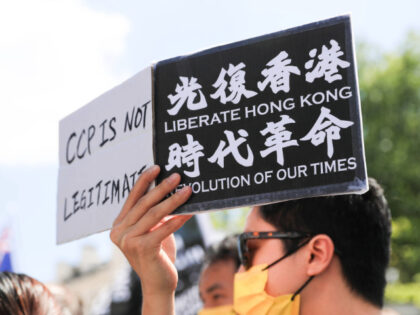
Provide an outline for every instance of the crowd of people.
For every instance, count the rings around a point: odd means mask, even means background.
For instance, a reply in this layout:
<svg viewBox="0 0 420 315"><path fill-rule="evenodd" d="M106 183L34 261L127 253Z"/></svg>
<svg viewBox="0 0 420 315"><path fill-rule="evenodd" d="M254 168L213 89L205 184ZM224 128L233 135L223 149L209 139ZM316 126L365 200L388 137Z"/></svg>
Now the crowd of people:
<svg viewBox="0 0 420 315"><path fill-rule="evenodd" d="M341 314L380 314L384 303L385 273L390 256L391 215L382 189L374 179L369 179L369 191L361 195L353 194L307 198L253 207L248 216L243 233L230 236L207 250L200 277L199 290L203 305L200 315L222 314L290 314L294 315ZM176 258L176 243L173 235L192 215L170 215L174 210L187 201L191 194L191 188L187 186L168 198L164 198L180 184L180 174L173 174L151 190L148 186L156 179L161 169L157 166L153 166L140 177L127 199L111 230L110 239L118 246L141 280L142 294L142 315L175 314L175 293L178 277L174 262ZM0 280L0 314L65 314L66 307L45 285L25 275L2 273Z"/></svg>

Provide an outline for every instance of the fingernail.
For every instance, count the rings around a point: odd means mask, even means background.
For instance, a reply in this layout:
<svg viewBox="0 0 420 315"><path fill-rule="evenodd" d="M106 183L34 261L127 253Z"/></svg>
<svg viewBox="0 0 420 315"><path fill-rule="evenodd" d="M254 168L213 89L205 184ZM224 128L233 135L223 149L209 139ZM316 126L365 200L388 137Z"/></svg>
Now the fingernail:
<svg viewBox="0 0 420 315"><path fill-rule="evenodd" d="M153 173L159 169L159 166L157 165L154 165L150 166L147 170L148 173Z"/></svg>
<svg viewBox="0 0 420 315"><path fill-rule="evenodd" d="M179 174L175 173L174 173L167 178L167 179L171 184L176 182L178 180L179 176Z"/></svg>
<svg viewBox="0 0 420 315"><path fill-rule="evenodd" d="M184 195L188 193L189 191L189 186L185 186L180 190L179 189L178 193Z"/></svg>

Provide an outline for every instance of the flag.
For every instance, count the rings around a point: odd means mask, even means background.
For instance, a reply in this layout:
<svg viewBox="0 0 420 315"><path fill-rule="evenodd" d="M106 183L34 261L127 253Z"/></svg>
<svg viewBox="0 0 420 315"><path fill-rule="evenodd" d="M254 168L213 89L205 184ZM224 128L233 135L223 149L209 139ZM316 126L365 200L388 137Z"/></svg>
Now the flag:
<svg viewBox="0 0 420 315"><path fill-rule="evenodd" d="M9 228L4 228L0 237L0 272L8 271L12 272L13 270L11 260L11 258L9 240L10 231Z"/></svg>

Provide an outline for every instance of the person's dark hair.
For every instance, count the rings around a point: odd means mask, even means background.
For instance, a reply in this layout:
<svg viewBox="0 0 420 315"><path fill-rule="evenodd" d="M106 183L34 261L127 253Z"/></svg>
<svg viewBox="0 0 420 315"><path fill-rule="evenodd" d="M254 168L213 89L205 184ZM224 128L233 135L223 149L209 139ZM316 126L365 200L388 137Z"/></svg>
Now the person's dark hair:
<svg viewBox="0 0 420 315"><path fill-rule="evenodd" d="M0 275L0 314L9 315L52 315L61 314L61 310L51 294L44 284L26 275L7 272L2 272Z"/></svg>
<svg viewBox="0 0 420 315"><path fill-rule="evenodd" d="M216 262L230 260L234 261L235 269L238 269L240 265L240 262L238 254L237 243L237 235L228 235L221 241L215 244L214 244L207 248L202 267L202 271L203 270L212 264Z"/></svg>
<svg viewBox="0 0 420 315"><path fill-rule="evenodd" d="M344 278L352 291L377 306L382 307L385 287L386 286L385 273L389 261L390 251L391 217L389 208L382 189L375 179L369 178L369 191L361 195L354 194L309 198L262 206L259 211L263 219L273 225L280 231L293 231L302 232L314 235L319 234L326 234L332 239L341 264ZM290 250L296 243L289 241L284 241L286 250Z"/></svg>
<svg viewBox="0 0 420 315"><path fill-rule="evenodd" d="M46 286L51 293L57 303L60 307L63 315L83 315L83 303L80 297L74 292L70 290L63 285L57 284L47 284Z"/></svg>

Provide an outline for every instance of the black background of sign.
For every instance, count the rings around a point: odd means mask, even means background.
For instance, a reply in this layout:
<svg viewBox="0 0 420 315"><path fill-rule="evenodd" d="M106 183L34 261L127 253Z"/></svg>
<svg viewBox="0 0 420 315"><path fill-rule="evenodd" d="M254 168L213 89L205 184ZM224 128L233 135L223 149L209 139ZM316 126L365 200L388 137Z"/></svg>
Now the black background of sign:
<svg viewBox="0 0 420 315"><path fill-rule="evenodd" d="M179 172L182 176L185 184L220 178L251 174L251 181L255 173L273 169L274 173L270 183L258 185L254 183L247 187L195 194L176 212L186 212L233 207L242 205L259 204L280 200L361 190L366 186L365 169L361 131L358 90L349 16L344 16L224 46L214 48L195 54L159 62L155 67L155 145L156 162L162 167L158 183L172 172ZM340 59L350 62L351 66L345 69L338 68L338 73L342 75L342 79L329 83L322 77L311 83L305 81L305 63L310 59L309 50L317 48L319 54L323 45L330 49L330 39L336 40L344 54ZM242 62L246 64L245 86L247 90L257 91L257 95L248 99L243 96L238 104L228 103L223 105L219 99L213 99L209 96L217 90L213 86L216 81L222 68L227 70L230 64L236 65ZM341 139L333 142L334 154L330 160L327 155L327 142L315 147L310 141L299 140L309 132L320 114L321 106L331 109L331 114L340 119L352 121L354 125L340 131ZM221 139L227 141L223 130L232 130L237 138L239 129L245 129L249 134L247 141L254 154L254 162L252 167L244 167L237 163L231 154L224 159L225 167L221 168L217 163L213 164L206 160L216 151ZM286 93L282 91L274 94L268 85L262 93L257 87L257 82L265 79L261 73L267 63L279 54L283 50L287 52L292 64L301 70L301 75L290 74L290 91ZM258 132L264 129L269 121L278 122L282 114L288 115L297 122L286 125L286 129L292 132L292 139L297 139L299 146L284 147L284 166L277 165L276 153L272 153L263 159L258 152L267 148L264 144L267 136L263 136ZM168 146L176 142L182 146L187 143L186 133L192 135L204 148L204 157L200 158L200 177L190 178L183 174L183 170L193 170L185 165L179 169L175 167L169 172L165 170L169 154ZM196 77L209 106L204 109L192 111L184 104L178 114L174 116L168 115L167 110L173 107L168 98L168 94L175 94L176 84L180 84L179 76ZM241 120L177 132L165 133L164 122L228 110L240 108ZM300 107L300 96L310 93L330 91L345 86L351 87L352 97L324 104ZM309 163L342 159L347 159L355 156L357 164L357 170L311 176ZM294 98L295 109L245 119L243 108L264 103L277 102L288 98ZM278 181L274 179L276 170L303 164L308 165L308 177L290 180ZM246 145L240 145L240 152L246 156Z"/></svg>

